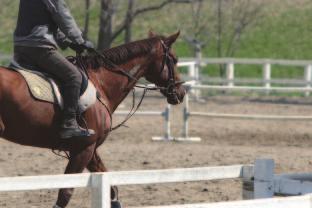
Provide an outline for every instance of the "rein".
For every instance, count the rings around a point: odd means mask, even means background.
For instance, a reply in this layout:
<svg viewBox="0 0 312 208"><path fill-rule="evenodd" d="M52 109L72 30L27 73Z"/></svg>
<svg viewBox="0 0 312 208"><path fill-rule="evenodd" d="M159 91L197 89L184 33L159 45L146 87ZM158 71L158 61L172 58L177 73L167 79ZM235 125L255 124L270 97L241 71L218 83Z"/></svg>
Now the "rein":
<svg viewBox="0 0 312 208"><path fill-rule="evenodd" d="M109 131L115 130L121 127L126 125L125 124L137 111L141 105L146 95L147 91L153 91L158 90L165 91L168 96L170 96L170 99L177 99L177 96L175 86L184 82L175 82L174 65L173 60L169 53L170 47L166 46L162 39L161 44L163 48L163 53L164 51L161 69L161 73L164 71L166 64L168 68L169 78L167 86L163 87L159 86L152 87L146 86L135 85L136 88L144 89L143 93L136 107L135 106L135 88L132 89L133 91L132 107L125 119L119 124L114 127L111 127ZM90 49L87 51L95 54L103 60L105 64L107 64L114 69L106 69L114 73L120 74L126 76L130 80L135 81L139 80L122 68L113 63L102 54L95 49ZM89 78L87 69L88 65L84 60L84 57L77 53L76 57L69 57L75 61L78 66L85 72L88 78ZM97 97L98 101L107 109L110 115L112 121L112 114L107 106L98 93Z"/></svg>

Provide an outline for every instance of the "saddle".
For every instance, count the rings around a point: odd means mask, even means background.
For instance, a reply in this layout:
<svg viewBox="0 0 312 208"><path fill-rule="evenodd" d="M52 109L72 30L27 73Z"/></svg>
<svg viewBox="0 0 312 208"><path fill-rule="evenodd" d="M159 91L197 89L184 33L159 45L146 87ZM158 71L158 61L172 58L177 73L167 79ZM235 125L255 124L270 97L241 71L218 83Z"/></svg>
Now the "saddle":
<svg viewBox="0 0 312 208"><path fill-rule="evenodd" d="M63 99L60 90L58 82L53 79L50 75L34 70L32 66L22 66L14 60L12 60L9 66L9 68L21 74L24 78L28 86L31 95L36 99L42 101L48 102L53 104L57 104L63 110ZM84 72L81 71L83 79L80 94L80 98L78 104L79 108L79 112L82 113L85 111L95 103L97 99L97 91L95 87L91 81L87 77Z"/></svg>

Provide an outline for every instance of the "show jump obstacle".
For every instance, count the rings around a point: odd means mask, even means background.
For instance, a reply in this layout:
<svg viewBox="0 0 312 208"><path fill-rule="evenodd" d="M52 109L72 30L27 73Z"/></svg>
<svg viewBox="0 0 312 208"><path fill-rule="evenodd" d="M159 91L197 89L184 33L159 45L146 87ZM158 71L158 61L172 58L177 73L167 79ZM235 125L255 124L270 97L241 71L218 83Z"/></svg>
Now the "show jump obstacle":
<svg viewBox="0 0 312 208"><path fill-rule="evenodd" d="M190 117L204 117L211 118L234 119L251 119L274 120L312 120L312 116L296 116L268 115L246 114L231 114L207 112L199 112L191 111L189 95L191 94L196 100L200 100L201 90L207 90L236 91L243 92L250 91L267 93L274 92L292 92L303 93L308 97L312 91L312 60L281 60L259 59L244 59L222 58L202 58L198 59L190 58L182 58L182 62L177 63L179 67L186 67L187 71L187 80L191 80L185 84L189 88L189 92L186 96L184 101L185 105L183 112L183 119L184 125L182 133L180 137L174 137L171 135L170 110L170 106L167 106L163 112L147 111L138 112L137 115L142 116L162 116L164 119L164 126L165 130L164 136L158 137L153 137L153 140L160 141L200 141L200 137L189 137L189 121ZM200 84L202 83L200 71L201 66L210 65L216 65L220 64L225 66L226 73L226 77L221 79L222 78L209 77L209 83L217 83L219 84L207 85ZM271 75L273 66L295 67L294 70L303 70L303 79L272 79ZM259 65L262 69L262 77L255 79L243 79L235 77L235 65ZM127 112L117 112L116 115L125 115ZM278 87L275 84L283 85ZM252 70L257 69L253 67Z"/></svg>
<svg viewBox="0 0 312 208"><path fill-rule="evenodd" d="M245 201L214 203L182 205L161 206L158 208L256 208L291 208L295 207L306 208L311 208L312 204L312 195L307 195L298 197L291 197L264 199L262 198L269 198L275 195L290 195L292 196L312 193L312 184L310 181L312 178L312 174L274 174L274 161L269 159L256 160L255 165L240 165L213 167L190 168L184 169L154 170L117 172L66 175L46 176L14 177L4 178L0 178L0 191L24 191L44 189L69 188L91 188L92 202L92 208L110 208L110 187L114 185L120 186L125 185L139 185L146 184L194 181L200 181L230 179L241 178L244 184L243 197L248 199L253 198L258 199Z"/></svg>

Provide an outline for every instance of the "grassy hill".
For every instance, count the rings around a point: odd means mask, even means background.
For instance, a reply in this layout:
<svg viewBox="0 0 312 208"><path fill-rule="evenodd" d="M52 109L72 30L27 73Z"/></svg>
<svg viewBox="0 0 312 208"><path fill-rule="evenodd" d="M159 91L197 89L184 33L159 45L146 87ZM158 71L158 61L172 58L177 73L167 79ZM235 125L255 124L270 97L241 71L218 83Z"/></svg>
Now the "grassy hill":
<svg viewBox="0 0 312 208"><path fill-rule="evenodd" d="M256 24L245 32L242 37L242 41L238 51L236 52L235 57L254 58L291 59L312 59L312 2L309 0L263 0L265 3L264 12L258 19ZM171 5L160 11L152 12L142 16L134 21L134 39L141 39L147 37L147 32L151 29L160 33L169 34L181 29L184 36L190 33L188 25L192 24L190 16L191 9L189 5L181 4L177 5ZM8 54L12 53L12 35L15 25L18 7L18 0L1 0L2 4L0 8L0 54ZM91 22L90 33L91 39L96 43L97 39L99 20L99 1L93 0L91 10ZM80 26L83 25L84 16L83 12L84 4L84 0L67 0L69 5ZM192 50L185 41L181 38L175 46L178 56L192 56ZM207 47L204 50L204 56L209 57L216 57L216 41L209 38ZM301 76L303 71L277 70L273 74L277 76ZM123 17L126 5L122 2L118 8L118 14L115 19L115 25L119 24ZM247 76L255 76L260 73L260 70L253 72L238 71L237 73ZM159 1L138 0L141 7ZM117 45L122 43L122 37L119 37L113 45ZM211 12L207 6L205 6L206 12ZM210 19L206 19L207 24L210 25ZM212 70L212 74L217 73Z"/></svg>

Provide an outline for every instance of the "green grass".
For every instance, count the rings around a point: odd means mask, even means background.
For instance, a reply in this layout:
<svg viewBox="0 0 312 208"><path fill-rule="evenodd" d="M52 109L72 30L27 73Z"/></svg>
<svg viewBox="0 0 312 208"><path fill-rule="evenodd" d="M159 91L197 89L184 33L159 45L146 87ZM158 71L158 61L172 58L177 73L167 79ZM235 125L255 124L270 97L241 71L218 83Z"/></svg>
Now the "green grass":
<svg viewBox="0 0 312 208"><path fill-rule="evenodd" d="M297 60L303 59L312 60L312 2L305 0L288 1L284 0L275 0L273 4L265 8L265 14L259 18L256 25L246 31L242 37L242 41L239 49L233 57L244 58L292 59ZM134 39L142 39L147 37L147 33L151 29L162 34L170 34L180 29L182 33L181 37L174 46L175 51L179 57L188 57L193 56L193 51L187 43L182 39L190 33L188 25L190 21L187 17L186 13L190 11L187 5L172 5L160 11L147 14L135 20L133 27L133 33ZM18 0L2 0L2 5L0 8L0 54L12 54L12 36L15 26L18 4ZM280 78L299 78L303 76L303 70L300 68L273 66L272 71L272 76ZM92 4L90 21L91 25L90 30L90 37L93 42L97 42L100 6L98 0ZM235 71L235 75L241 77L262 77L261 66L247 65L246 66L238 65ZM80 26L83 26L84 16L84 0L68 0L69 5ZM203 57L216 57L216 40L211 38L203 51ZM203 71L210 76L219 76L218 66L212 65L213 66L204 67ZM115 19L115 23L118 25L123 18L125 5L122 6ZM122 43L124 37L120 36L116 40L113 45L117 45ZM152 2L145 0L141 1L142 7ZM207 19L207 24L210 24L209 19ZM66 54L71 53L67 51Z"/></svg>

